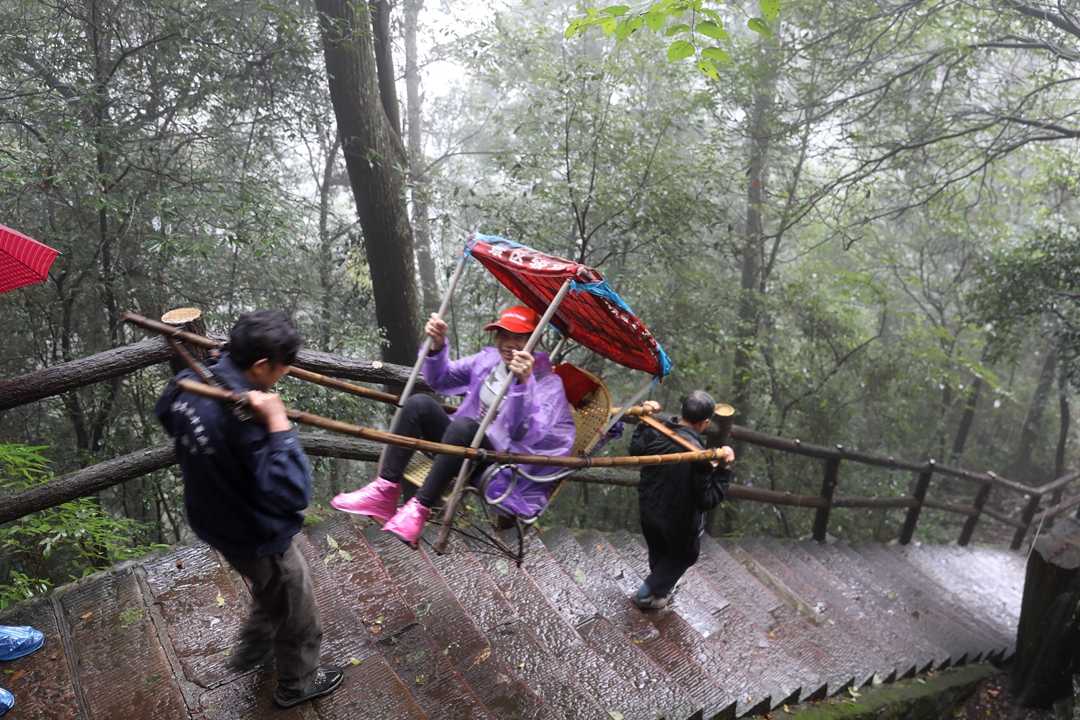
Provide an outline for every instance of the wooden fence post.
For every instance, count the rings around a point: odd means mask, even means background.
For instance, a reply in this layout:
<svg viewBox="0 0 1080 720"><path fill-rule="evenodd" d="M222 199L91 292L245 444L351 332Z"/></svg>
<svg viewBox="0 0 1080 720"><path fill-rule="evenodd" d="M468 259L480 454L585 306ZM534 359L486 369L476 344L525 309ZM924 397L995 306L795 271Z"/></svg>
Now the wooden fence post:
<svg viewBox="0 0 1080 720"><path fill-rule="evenodd" d="M825 463L824 475L821 492L821 496L826 502L825 507L819 508L816 512L812 533L813 540L817 542L825 542L832 499L837 482L840 458L828 458ZM837 445L837 450L842 450L842 446Z"/></svg>
<svg viewBox="0 0 1080 720"><path fill-rule="evenodd" d="M900 545L908 545L912 538L933 473L936 461L932 459L927 462L925 470L919 474L913 493L913 497L918 503L908 510L899 540Z"/></svg>
<svg viewBox="0 0 1080 720"><path fill-rule="evenodd" d="M196 308L178 308L165 313L161 318L161 322L185 331L205 337L207 336L207 329L200 310ZM196 346L191 343L184 343L184 348L197 360L205 359L207 352L205 348ZM188 367L180 356L174 356L169 361L173 375Z"/></svg>
<svg viewBox="0 0 1080 720"><path fill-rule="evenodd" d="M976 526L984 506L992 489L992 484L983 484L977 493L973 502L973 506L978 512L978 514L969 516L966 521L958 541L959 546L966 546L969 542Z"/></svg>
<svg viewBox="0 0 1080 720"><path fill-rule="evenodd" d="M1039 505L1041 498L1041 493L1032 492L1028 495L1029 500L1022 513L1021 522L1024 524L1016 530L1010 548L1015 551L1020 548L1033 517Z"/></svg>

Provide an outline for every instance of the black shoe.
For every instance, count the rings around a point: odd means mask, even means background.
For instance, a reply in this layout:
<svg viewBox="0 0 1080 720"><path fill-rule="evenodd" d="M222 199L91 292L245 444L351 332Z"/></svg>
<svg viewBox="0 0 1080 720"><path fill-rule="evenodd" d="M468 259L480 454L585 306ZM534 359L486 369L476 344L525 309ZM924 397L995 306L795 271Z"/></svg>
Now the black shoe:
<svg viewBox="0 0 1080 720"><path fill-rule="evenodd" d="M230 668L239 672L246 672L254 668L270 664L274 661L275 657L272 647L268 649L243 643L234 648L227 662Z"/></svg>
<svg viewBox="0 0 1080 720"><path fill-rule="evenodd" d="M303 691L288 690L279 685L274 692L275 703L282 708L289 708L309 700L327 695L333 692L343 682L343 668L334 666L326 666L318 669L311 685Z"/></svg>

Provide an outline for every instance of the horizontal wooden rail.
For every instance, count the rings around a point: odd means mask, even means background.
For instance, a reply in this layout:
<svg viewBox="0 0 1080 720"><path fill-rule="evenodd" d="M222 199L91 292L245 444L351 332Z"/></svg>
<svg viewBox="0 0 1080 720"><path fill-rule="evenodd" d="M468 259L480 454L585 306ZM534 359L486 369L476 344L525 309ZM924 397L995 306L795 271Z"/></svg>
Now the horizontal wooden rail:
<svg viewBox="0 0 1080 720"><path fill-rule="evenodd" d="M930 462L916 463L896 459L890 456L879 456L847 449L840 445L831 448L766 434L739 426L733 426L730 437L758 446L782 451L788 453L829 460L848 460L871 466L922 473L931 467ZM947 475L986 485L993 484L1019 494L1028 494L1037 489L1001 477L991 472L979 473L934 463L933 468L934 473Z"/></svg>
<svg viewBox="0 0 1080 720"><path fill-rule="evenodd" d="M1018 528L1026 526L1020 521L992 508L984 507L981 512L1007 525Z"/></svg>
<svg viewBox="0 0 1080 720"><path fill-rule="evenodd" d="M926 508L930 508L968 516L979 514L979 510L972 506L967 505L963 505L949 501L924 500L922 505Z"/></svg>
<svg viewBox="0 0 1080 720"><path fill-rule="evenodd" d="M155 337L88 357L53 366L31 373L6 380L0 382L0 411L16 407L126 374L167 361L174 356L174 351L163 338Z"/></svg>
<svg viewBox="0 0 1080 720"><path fill-rule="evenodd" d="M973 506L910 497L894 498L856 498L804 496L732 484L727 497L788 506L814 508L827 517L829 508L908 508L916 519L919 508L925 507L968 516L966 536L981 513L1021 531L1080 504L1079 495L1034 515L1036 500L1080 478L1080 472L1071 473L1034 488L1001 477L992 472L979 473L928 462L917 463L850 450L842 446L826 447L770 435L734 425L730 437L757 446L838 463L843 460L886 469L941 474L973 482L982 486ZM175 354L164 338L156 337L0 382L0 410L9 409L167 361ZM0 513L0 522L86 495L168 465L159 447L107 461L40 486L5 497ZM376 361L365 361L304 349L298 355L292 374L300 379L382 402L397 403L397 395L343 383L336 378L403 387L412 368ZM366 461L377 459L381 445L344 438L304 433L305 449L310 455L340 457ZM1031 521L1018 520L983 505L989 486L1028 496L1029 504L1025 511ZM633 472L610 469L581 469L567 478L573 481L629 486L638 484ZM137 316L127 317L136 323L206 349L220 343L222 338L208 338ZM596 467L654 464L656 459L597 458ZM386 433L364 429L376 442L386 442ZM540 459L533 456L507 456L520 463ZM580 459L566 458L565 466L581 463ZM490 458L504 460L502 454L489 454ZM425 443L419 440L412 447L423 448Z"/></svg>
<svg viewBox="0 0 1080 720"><path fill-rule="evenodd" d="M1032 518L1032 524L1037 525L1046 520L1055 517L1068 510L1080 504L1080 494L1046 509Z"/></svg>
<svg viewBox="0 0 1080 720"><path fill-rule="evenodd" d="M177 463L173 442L104 461L88 468L59 477L42 484L18 491L7 496L0 503L0 524L83 497L88 496L122 483L171 466ZM300 439L306 453L317 456L339 457L356 460L377 461L382 445L349 438L301 433Z"/></svg>
<svg viewBox="0 0 1080 720"><path fill-rule="evenodd" d="M1077 479L1080 478L1080 471L1076 471L1051 481L1041 486L1033 488L1029 491L1042 495L1046 494L1064 486Z"/></svg>

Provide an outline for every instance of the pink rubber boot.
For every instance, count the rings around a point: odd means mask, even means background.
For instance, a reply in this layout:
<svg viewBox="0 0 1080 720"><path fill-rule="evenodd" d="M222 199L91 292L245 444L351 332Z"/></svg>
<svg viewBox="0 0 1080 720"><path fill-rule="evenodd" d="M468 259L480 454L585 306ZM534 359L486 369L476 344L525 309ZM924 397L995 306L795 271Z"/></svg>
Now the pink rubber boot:
<svg viewBox="0 0 1080 720"><path fill-rule="evenodd" d="M430 508L424 507L413 497L384 525L383 530L392 533L405 542L411 544L415 544L422 533L426 522L431 513Z"/></svg>
<svg viewBox="0 0 1080 720"><path fill-rule="evenodd" d="M370 516L386 521L394 517L397 510L397 503L401 490L400 484L378 477L375 481L355 492L338 494L331 501L332 506L344 512Z"/></svg>

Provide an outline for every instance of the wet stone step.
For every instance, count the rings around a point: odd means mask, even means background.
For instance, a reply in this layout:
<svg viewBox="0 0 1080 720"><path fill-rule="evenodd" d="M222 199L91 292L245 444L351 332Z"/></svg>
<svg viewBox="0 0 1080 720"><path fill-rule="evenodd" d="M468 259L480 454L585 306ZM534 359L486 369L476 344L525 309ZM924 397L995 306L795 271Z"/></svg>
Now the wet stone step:
<svg viewBox="0 0 1080 720"><path fill-rule="evenodd" d="M578 585L587 598L596 606L598 613L619 628L631 639L642 642L659 634L655 628L630 601L627 594L588 556L580 543L567 528L552 528L539 535L539 539L557 560L563 569Z"/></svg>
<svg viewBox="0 0 1080 720"><path fill-rule="evenodd" d="M659 631L653 638L631 645L646 655L676 683L678 687L691 697L695 706L701 708L703 717L708 720L734 717L736 710L736 698L723 689L718 682ZM626 596L635 591L640 584L634 572L606 537L594 530L587 530L581 534L581 547L593 559L595 566L601 566L610 578ZM581 626L580 633L593 647L606 653L612 644L608 638L608 623L591 621ZM622 632L617 632L618 637L625 638Z"/></svg>
<svg viewBox="0 0 1080 720"><path fill-rule="evenodd" d="M724 598L723 605L719 602L701 602L695 593L681 591L685 584L674 595L667 608L675 611L704 637L710 637L720 632L724 625L718 616L730 608L730 604ZM636 583L634 593L640 587L649 573L647 549L637 538L625 531L617 531L607 536L610 542L634 571Z"/></svg>
<svg viewBox="0 0 1080 720"><path fill-rule="evenodd" d="M548 601L569 624L574 627L600 614L597 606L593 603L558 560L533 532L525 540L525 556L522 567L534 581Z"/></svg>
<svg viewBox="0 0 1080 720"><path fill-rule="evenodd" d="M515 618L529 626L539 639L558 656L582 641L580 635L544 594L543 590L526 570L519 568L513 560L486 552L486 547L464 542L473 550L469 555L477 564L486 579L495 583L505 601L509 602ZM462 582L468 582L468 578L464 578Z"/></svg>
<svg viewBox="0 0 1080 720"><path fill-rule="evenodd" d="M383 568L436 646L455 668L490 714L495 717L550 717L549 711L542 700L522 681L517 668L505 660L460 604L449 587L429 560L425 550L414 550L373 523L362 531L363 536L377 556Z"/></svg>
<svg viewBox="0 0 1080 720"><path fill-rule="evenodd" d="M383 633L392 633L415 620L415 615L384 570L381 561L360 533L364 526L353 522L351 516L339 515L333 519L307 528L308 536L321 553L326 568L339 585L343 596L367 635L376 642Z"/></svg>
<svg viewBox="0 0 1080 720"><path fill-rule="evenodd" d="M656 714L671 717L689 717L696 709L692 700L670 677L636 647L640 644L660 635L657 630L585 551L566 528L555 528L542 534L541 539L565 568L573 567L575 579L600 610L602 615L577 626L580 634L587 627L593 639L588 641L591 648L622 677L631 683L633 689ZM622 654L612 652L619 647ZM613 614L619 622L612 623ZM634 657L636 662L627 662Z"/></svg>
<svg viewBox="0 0 1080 720"><path fill-rule="evenodd" d="M814 579L800 574L801 565L796 562L794 568L781 559L781 555L788 555L780 544L775 541L754 541L743 539L738 543L752 553L753 557L800 595L811 609L818 613L816 628L833 639L844 648L842 657L847 657L862 673L855 676L867 676L857 682L864 685L874 674L886 679L895 676L900 665L906 671L912 663L897 660L897 652L858 619L850 615L841 607L832 603L810 583Z"/></svg>
<svg viewBox="0 0 1080 720"><path fill-rule="evenodd" d="M925 628L927 635L950 652L950 665L964 664L968 658L980 653L980 644L967 627L950 614L944 611L933 598L930 584L923 585L901 576L893 570L894 562L884 562L869 559L862 554L850 543L837 543L836 547L855 568L859 568L868 582L875 584L880 590L879 601L883 596L887 602L895 606Z"/></svg>
<svg viewBox="0 0 1080 720"><path fill-rule="evenodd" d="M914 674L916 670L932 662L933 656L929 652L920 658L911 647L910 632L904 623L888 615L882 615L872 602L862 600L858 592L848 586L816 559L805 554L793 543L768 539L762 541L771 551L821 595L825 603L824 614L827 624L829 612L839 612L856 623L851 627L857 636L863 638L868 647L888 660L888 667L894 668L897 677L906 677ZM841 621L833 620L839 625Z"/></svg>
<svg viewBox="0 0 1080 720"><path fill-rule="evenodd" d="M1011 647L1019 619L1025 573L1022 569L1018 571L1011 551L1001 551L997 554L967 551L963 548L944 548L935 546L909 547L888 548L901 555L910 563L963 601L977 607L981 618L993 625L999 637L1005 641L1005 647ZM971 562L971 557L978 558L976 563Z"/></svg>
<svg viewBox="0 0 1080 720"><path fill-rule="evenodd" d="M876 668L872 662L865 662L853 649L814 624L787 603L792 602L789 598L770 613L777 619L777 625L769 634L778 644L808 667L813 668L827 685L821 694L835 694L852 685L860 686L872 678ZM769 563L768 553L758 547L754 557L741 545L729 549L709 541L698 564L703 572L712 571L708 576L720 580L727 577L727 573L717 573L712 560L726 556L724 567L730 567L730 561L743 568L742 558L763 568ZM782 582L783 566L772 558L770 569L777 583ZM762 585L756 593L758 597L772 596L774 587ZM795 603L801 607L808 607L813 598L812 594ZM795 597L794 590L788 589L789 596Z"/></svg>
<svg viewBox="0 0 1080 720"><path fill-rule="evenodd" d="M4 672L0 686L12 693L17 701L11 716L28 720L44 720L57 717L57 708L65 708L71 718L82 719L86 717L81 708L73 686L67 657L55 614L54 604L48 598L20 603L0 616L0 625L33 627L44 634L43 646L31 654L3 663Z"/></svg>
<svg viewBox="0 0 1080 720"><path fill-rule="evenodd" d="M518 614L513 604L508 600L499 584L479 560L479 555L473 553L467 544L452 532L448 539L446 554L430 552L426 555L454 594L458 601L480 629L485 631L510 621ZM486 555L494 560L491 570L500 575L515 564L504 557ZM436 534L433 529L429 534L434 542Z"/></svg>
<svg viewBox="0 0 1080 720"><path fill-rule="evenodd" d="M964 602L908 561L902 554L891 552L876 544L858 543L851 547L871 563L878 563L888 571L892 577L912 588L922 590L928 603L945 618L956 624L970 644L966 661L973 662L998 649L1001 644L998 634L991 625L971 612Z"/></svg>
<svg viewBox="0 0 1080 720"><path fill-rule="evenodd" d="M799 662L802 666L813 669L817 676L817 686L811 682L804 685L804 697L815 697L836 693L855 682L859 671L858 667L834 641L811 624L750 572L731 553L743 553L738 547L725 541L719 542L710 537L702 537L702 552L696 568L712 583L720 585L747 617L768 617L772 624L768 632L769 641Z"/></svg>
<svg viewBox="0 0 1080 720"><path fill-rule="evenodd" d="M234 575L213 549L200 540L143 565L147 584L158 606L174 651L182 666L186 678L205 689L235 678L235 672L228 667L227 661L247 617L250 597L242 579Z"/></svg>
<svg viewBox="0 0 1080 720"><path fill-rule="evenodd" d="M837 577L849 588L849 597L858 601L870 614L894 620L902 627L908 639L908 646L920 661L919 673L928 669L947 667L951 661L949 650L931 639L925 625L912 617L888 597L888 592L872 581L873 577L851 562L840 551L809 541L803 541L792 546L793 551L806 553L809 557L822 563L828 571Z"/></svg>
<svg viewBox="0 0 1080 720"><path fill-rule="evenodd" d="M276 684L274 665L245 674L200 694L198 707L194 709L194 716L208 720L247 720L252 717L269 720L302 720L301 706L281 710L272 700ZM342 688L335 692L344 691L346 683L356 682L355 678L350 678L347 672Z"/></svg>
<svg viewBox="0 0 1080 720"><path fill-rule="evenodd" d="M350 665L346 667L345 678L341 686L330 695L312 702L318 718L327 719L374 720L436 720L436 716L427 716L419 706L404 683L381 655L373 655L358 666ZM305 717L311 717L310 713L305 713Z"/></svg>
<svg viewBox="0 0 1080 720"><path fill-rule="evenodd" d="M323 656L335 664L359 663L371 653L380 653L395 671L422 710L431 717L466 720L477 720L490 717L445 656L439 650L423 628L414 621L388 633L372 634L352 608L346 604L342 593L351 589L331 577L331 570L355 561L341 555L342 544L350 545L361 538L346 524L338 531L342 541L335 540L336 548L324 536L319 544L325 553L325 561L317 555L312 566L312 575L323 616L324 634ZM314 549L307 543L304 551L314 553ZM338 529L331 524L326 530Z"/></svg>
<svg viewBox="0 0 1080 720"><path fill-rule="evenodd" d="M648 645L650 641L636 643L603 617L598 617L583 624L579 630L586 642L603 660L631 685L633 691L643 698L648 698L646 705L652 712L651 716L660 716L674 720L678 718L691 718L704 707L687 693L677 680L660 667L642 647ZM684 656L682 662L690 664Z"/></svg>
<svg viewBox="0 0 1080 720"><path fill-rule="evenodd" d="M580 617L591 619L600 615L598 610L536 534L531 534L524 540L525 558L522 569L534 583L538 592L529 605L550 610L550 616L538 618L540 625L528 624L530 631L566 622L571 629L576 619L581 624ZM565 666L568 678L578 681L585 692L609 713L618 713L628 717L652 716L646 705L649 699L640 697L629 683L597 655L596 651L573 630L574 642L559 648L547 646L553 651L552 658ZM549 603L536 602L540 598L549 598ZM502 627L493 632L502 634ZM543 643L538 636L538 645Z"/></svg>
<svg viewBox="0 0 1080 720"><path fill-rule="evenodd" d="M669 605L662 610L645 613L650 621L688 656L716 679L724 690L737 698L737 715L742 715L761 706L764 712L784 702L794 702L803 689L800 681L778 669L769 657L769 643L763 636L764 632L745 619L730 606L725 606L727 615L736 618L738 627L728 627L725 620L709 615L697 602L695 597L680 590ZM618 531L607 538L638 575L637 586L641 583L648 566L645 548L629 533ZM708 619L705 633L701 631L703 617ZM698 619L697 624L691 624L688 615Z"/></svg>
<svg viewBox="0 0 1080 720"><path fill-rule="evenodd" d="M323 626L323 636L321 650L321 664L344 666L352 659L361 661L377 652L372 639L355 612L353 604L344 597L342 585L332 575L329 568L330 563L344 562L340 556L321 555L305 534L301 533L295 537L294 541L307 561L311 579Z"/></svg>
<svg viewBox="0 0 1080 720"><path fill-rule="evenodd" d="M528 686L532 688L558 718L596 718L600 720L610 720L610 716L595 697L574 677L570 670L542 645L529 627L519 621L514 621L490 630L488 636L495 652L513 666Z"/></svg>
<svg viewBox="0 0 1080 720"><path fill-rule="evenodd" d="M62 596L60 602L77 659L78 679L82 687L84 700L92 718L170 718L187 716L187 708L173 674L173 669L160 642L132 569L126 569L99 574L84 585L77 586Z"/></svg>
<svg viewBox="0 0 1080 720"><path fill-rule="evenodd" d="M734 658L735 662L753 676L771 678L774 683L771 688L781 688L785 691L778 697L785 701L792 692L800 692L807 697L821 697L827 691L827 683L817 671L793 655L784 641L777 639L777 621L769 614L770 628L764 628L751 620L742 610L742 606L729 603L720 590L705 578L696 566L687 571L669 607L682 614L684 607L703 607L719 626L705 636L720 645L723 651ZM648 555L644 543L623 530L612 534L612 539L625 555L633 556L642 573L648 570ZM789 642L812 654L812 650L793 633L782 633ZM769 598L770 607L780 607L773 595L754 580L761 590L760 597Z"/></svg>
<svg viewBox="0 0 1080 720"><path fill-rule="evenodd" d="M416 701L429 717L451 720L478 720L491 717L446 657L442 653L418 622L401 628L393 634L380 637L377 645L383 656Z"/></svg>

